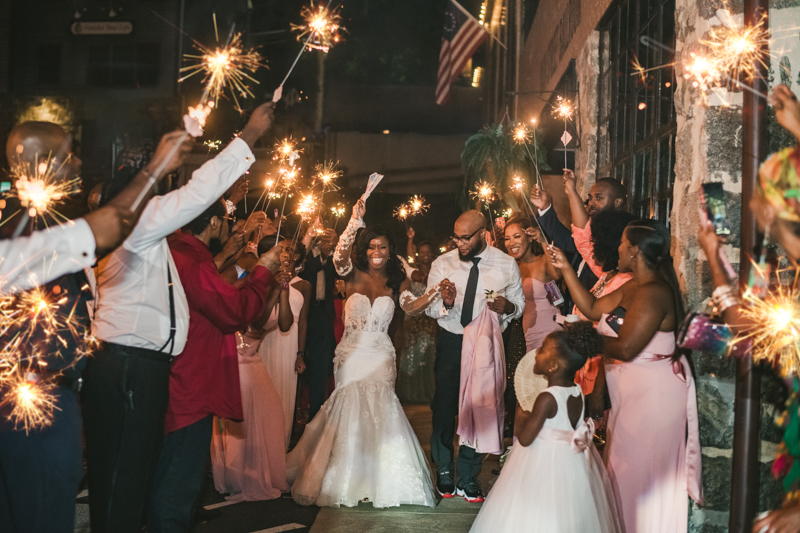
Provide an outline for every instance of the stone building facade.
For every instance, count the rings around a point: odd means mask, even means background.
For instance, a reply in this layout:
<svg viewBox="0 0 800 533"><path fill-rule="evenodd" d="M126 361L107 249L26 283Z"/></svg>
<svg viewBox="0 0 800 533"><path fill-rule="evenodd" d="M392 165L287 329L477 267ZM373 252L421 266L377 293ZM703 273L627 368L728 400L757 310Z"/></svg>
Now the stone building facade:
<svg viewBox="0 0 800 533"><path fill-rule="evenodd" d="M688 309L701 309L712 288L706 261L696 243L702 183L723 182L733 231L725 252L737 268L741 201L742 93L724 91L706 98L684 76L683 62L714 25L742 22L742 2L732 2L728 12L712 0L659 0L541 1L519 61L520 91L545 95L543 99L521 99L516 110L520 119L548 114L546 100L564 84L563 75L573 66L580 110L576 115L575 169L584 192L599 177L611 176L621 180L628 188L633 211L669 224L672 236L672 255ZM689 531L712 533L727 531L731 484L735 362L712 354L694 353L703 462L704 507L690 506ZM774 0L770 7L770 25L773 31L770 84L784 82L796 91L800 86L800 76L791 69L800 67L800 46L796 45L800 23L800 3L796 0ZM781 392L780 381L769 371L764 372L762 386L760 510L776 507L782 496L781 486L771 478L770 469L782 432L773 424ZM770 151L792 142L770 118ZM645 36L664 46L645 46L640 37ZM634 67L655 68L642 76Z"/></svg>

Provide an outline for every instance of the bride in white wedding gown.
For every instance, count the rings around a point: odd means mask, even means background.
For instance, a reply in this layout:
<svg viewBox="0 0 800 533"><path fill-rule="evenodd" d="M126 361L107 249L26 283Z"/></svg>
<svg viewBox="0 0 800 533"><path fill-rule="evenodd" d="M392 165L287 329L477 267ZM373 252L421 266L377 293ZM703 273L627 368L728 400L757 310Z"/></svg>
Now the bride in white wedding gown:
<svg viewBox="0 0 800 533"><path fill-rule="evenodd" d="M388 331L398 299L403 310L410 314L419 314L440 295L437 289L414 300L389 236L379 228L367 228L359 235L354 269L350 252L365 213L364 202L359 200L353 211L353 216L340 240L333 257L337 270L346 280L348 297L344 312L345 331L334 358L335 391L308 425L298 444L287 456L287 477L292 486L294 501L304 505L335 506L354 506L366 499L376 507L389 507L407 504L434 506L435 502L430 471L422 449L404 413L394 389L396 375L395 352Z"/></svg>

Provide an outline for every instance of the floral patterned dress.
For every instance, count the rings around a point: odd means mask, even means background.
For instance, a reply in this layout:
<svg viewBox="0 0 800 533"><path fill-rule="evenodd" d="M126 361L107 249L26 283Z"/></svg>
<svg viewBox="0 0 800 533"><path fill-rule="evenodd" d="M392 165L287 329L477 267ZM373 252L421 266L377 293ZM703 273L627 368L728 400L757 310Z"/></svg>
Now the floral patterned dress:
<svg viewBox="0 0 800 533"><path fill-rule="evenodd" d="M404 324L405 336L405 343L399 359L396 393L402 403L415 404L427 404L432 402L434 391L434 364L436 349L437 324L435 319L423 314L416 316L406 316ZM427 285L412 281L410 286L415 297L423 296Z"/></svg>

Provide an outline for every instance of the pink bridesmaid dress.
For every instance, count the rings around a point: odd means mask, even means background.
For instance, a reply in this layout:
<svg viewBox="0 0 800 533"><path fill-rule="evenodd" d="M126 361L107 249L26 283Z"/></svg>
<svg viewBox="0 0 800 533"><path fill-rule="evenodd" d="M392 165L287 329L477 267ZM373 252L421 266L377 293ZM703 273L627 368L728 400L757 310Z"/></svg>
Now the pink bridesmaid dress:
<svg viewBox="0 0 800 533"><path fill-rule="evenodd" d="M287 482L284 440L284 417L282 409L275 407L280 405L281 400L263 363L257 352L261 340L250 336L237 334L239 366L244 422L239 422L215 417L211 450L213 472L215 487L219 493L231 493L226 499L236 501L254 501L275 499L290 489Z"/></svg>
<svg viewBox="0 0 800 533"><path fill-rule="evenodd" d="M683 356L677 361L671 360L676 348L673 332L657 332L645 349L634 359L628 362L606 360L605 367L607 383L612 405L608 421L605 462L617 500L620 504L626 533L686 533L688 518L688 496L702 506L701 464L695 383L687 359ZM618 335L606 324L604 315L597 328L601 334L613 337Z"/></svg>
<svg viewBox="0 0 800 533"><path fill-rule="evenodd" d="M534 278L526 278L522 280L525 303L522 320L526 343L526 347L528 352L541 346L546 336L552 332L562 330L561 326L553 320L559 313L558 309L548 300L544 282Z"/></svg>

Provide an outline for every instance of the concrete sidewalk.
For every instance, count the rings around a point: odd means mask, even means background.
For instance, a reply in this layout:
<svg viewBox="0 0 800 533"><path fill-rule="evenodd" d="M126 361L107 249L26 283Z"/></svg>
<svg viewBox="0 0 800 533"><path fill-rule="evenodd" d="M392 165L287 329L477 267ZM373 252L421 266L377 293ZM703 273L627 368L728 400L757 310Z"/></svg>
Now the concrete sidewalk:
<svg viewBox="0 0 800 533"><path fill-rule="evenodd" d="M435 508L405 505L396 508L382 509L374 509L370 503L363 503L354 508L321 508L311 529L311 533L349 533L358 532L381 533L418 533L425 532L448 533L464 533L468 532L482 504L468 503L462 498L439 499ZM430 458L431 412L428 405L404 406L406 414L425 452L426 456ZM491 471L499 468L498 456L489 456L485 458L479 478L483 489L486 494L497 477ZM459 449L456 441L455 450Z"/></svg>

